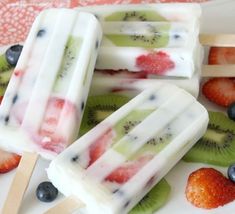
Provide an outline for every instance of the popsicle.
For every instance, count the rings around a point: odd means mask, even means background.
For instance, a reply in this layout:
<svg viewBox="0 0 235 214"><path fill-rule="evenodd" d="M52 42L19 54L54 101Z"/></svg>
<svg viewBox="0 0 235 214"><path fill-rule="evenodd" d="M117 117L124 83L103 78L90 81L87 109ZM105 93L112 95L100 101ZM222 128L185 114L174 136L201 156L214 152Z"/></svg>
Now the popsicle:
<svg viewBox="0 0 235 214"><path fill-rule="evenodd" d="M60 152L74 140L75 140L89 88L93 72L99 45L101 40L101 29L99 24L95 17L91 14L65 9L50 9L42 12L36 19L28 37L17 65L10 81L0 108L0 133L5 133L0 135L0 146L7 150L21 154L24 151L34 151L40 153L45 159L52 159L56 154Z"/></svg>
<svg viewBox="0 0 235 214"><path fill-rule="evenodd" d="M198 48L200 48L198 37L199 34L201 10L199 4L147 4L145 5L125 5L115 6L117 5L105 6L86 7L77 10L88 11L94 13L100 20L104 34L96 65L96 69L107 70L111 69L116 71L125 69L131 72L144 72L150 74L156 74L166 76L192 77L195 70L195 60Z"/></svg>
<svg viewBox="0 0 235 214"><path fill-rule="evenodd" d="M204 133L207 127L208 121L208 115L206 109L190 94L176 86L164 83L156 83L156 85L145 90L111 115L86 134L84 135L52 161L47 171L49 178L58 189L66 196L73 196L81 201L86 205L86 214L95 213L111 214L127 213L182 157Z"/></svg>
<svg viewBox="0 0 235 214"><path fill-rule="evenodd" d="M200 72L195 72L191 78L175 77L169 77L152 75L148 75L141 73L137 73L125 71L99 71L95 70L92 81L90 90L89 95L93 96L94 95L99 95L113 93L118 94L122 94L126 96L133 97L135 96L145 89L159 83L159 82L163 82L173 84L187 91L195 97L197 98L199 94Z"/></svg>
<svg viewBox="0 0 235 214"><path fill-rule="evenodd" d="M95 17L91 14L68 9L50 9L42 12L36 19L26 41L17 65L11 78L0 108L0 147L5 150L21 154L29 152L37 156L40 154L43 158L52 159L76 139L78 132L92 77L95 63L102 36L102 31L99 23ZM11 206L3 210L3 214L9 208L11 213L16 213ZM16 179L12 183L21 181ZM30 161L36 161L35 157ZM24 154L22 160L24 160Z"/></svg>

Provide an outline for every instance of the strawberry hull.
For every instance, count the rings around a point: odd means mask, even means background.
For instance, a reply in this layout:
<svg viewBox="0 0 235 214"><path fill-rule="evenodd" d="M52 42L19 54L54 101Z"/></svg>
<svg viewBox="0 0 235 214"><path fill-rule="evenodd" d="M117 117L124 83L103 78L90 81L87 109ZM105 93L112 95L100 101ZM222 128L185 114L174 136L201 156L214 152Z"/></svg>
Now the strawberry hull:
<svg viewBox="0 0 235 214"><path fill-rule="evenodd" d="M150 89L145 90L111 115L86 134L81 137L72 145L52 161L47 172L49 178L56 187L67 196L72 195L76 196L86 204L87 213L102 213L109 214L128 213L135 204L172 168L205 132L208 122L208 115L206 109L192 96L183 90L173 85L161 83L159 83Z"/></svg>

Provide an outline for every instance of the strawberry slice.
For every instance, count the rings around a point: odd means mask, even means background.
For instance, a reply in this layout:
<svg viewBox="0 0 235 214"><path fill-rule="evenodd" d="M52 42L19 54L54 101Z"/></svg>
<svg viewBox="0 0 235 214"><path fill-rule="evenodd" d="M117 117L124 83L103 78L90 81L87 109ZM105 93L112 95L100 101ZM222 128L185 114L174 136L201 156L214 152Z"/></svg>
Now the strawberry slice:
<svg viewBox="0 0 235 214"><path fill-rule="evenodd" d="M1 150L0 151L0 173L4 173L8 172L17 167L20 161L21 156L18 155L13 153L9 153L5 151Z"/></svg>
<svg viewBox="0 0 235 214"><path fill-rule="evenodd" d="M43 149L49 150L53 152L60 153L68 144L66 131L61 130L69 126L70 123L75 123L75 120L77 120L77 112L76 107L70 101L55 97L51 97L48 102L42 123L39 131L35 133L34 131L30 130L30 127L28 127L27 131L34 141L40 145ZM12 109L12 116L20 125L22 122L24 117L25 111L27 108L27 103L25 102L20 103L16 103ZM66 119L63 122L64 127L58 125L61 118L62 117Z"/></svg>
<svg viewBox="0 0 235 214"><path fill-rule="evenodd" d="M0 104L1 104L3 97L4 96L0 96Z"/></svg>
<svg viewBox="0 0 235 214"><path fill-rule="evenodd" d="M208 58L208 63L211 64L235 64L235 47L212 47L210 50Z"/></svg>
<svg viewBox="0 0 235 214"><path fill-rule="evenodd" d="M95 143L93 143L90 147L89 153L90 157L90 160L88 166L89 166L95 162L110 146L112 143L112 139L114 135L113 131L111 128L107 130L102 136L97 139Z"/></svg>
<svg viewBox="0 0 235 214"><path fill-rule="evenodd" d="M47 110L45 114L41 128L38 133L35 134L35 140L45 149L58 153L60 153L68 144L66 136L63 136L67 134L62 131L63 130L59 130L59 123L63 112L63 118L67 120L63 122L65 127L69 126L69 123L72 122L77 119L76 114L76 107L69 101L60 98L52 97L49 101L47 106Z"/></svg>
<svg viewBox="0 0 235 214"><path fill-rule="evenodd" d="M210 209L222 206L234 200L235 200L235 184L224 176L222 173L212 168L200 168L190 174L187 184L185 192L187 200L195 206L201 208Z"/></svg>
<svg viewBox="0 0 235 214"><path fill-rule="evenodd" d="M142 55L136 58L136 65L140 70L149 74L155 74L162 75L175 67L175 65L174 63L166 53L162 51L158 51L160 52L152 52L146 55Z"/></svg>
<svg viewBox="0 0 235 214"><path fill-rule="evenodd" d="M147 155L140 157L134 161L130 161L125 163L112 172L105 180L108 181L112 182L116 182L120 184L127 182L130 178L134 176L145 164L153 158L153 156L151 155Z"/></svg>
<svg viewBox="0 0 235 214"><path fill-rule="evenodd" d="M211 101L219 105L226 107L230 105L231 103L235 102L235 80L232 78L212 78L205 83L202 88L202 93Z"/></svg>

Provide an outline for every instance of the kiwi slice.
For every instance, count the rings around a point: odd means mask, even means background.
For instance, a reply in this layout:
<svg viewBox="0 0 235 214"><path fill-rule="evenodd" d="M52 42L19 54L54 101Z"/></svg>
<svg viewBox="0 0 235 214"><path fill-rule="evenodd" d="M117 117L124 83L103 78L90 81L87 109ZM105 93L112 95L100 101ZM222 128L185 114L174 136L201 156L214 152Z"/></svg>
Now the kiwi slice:
<svg viewBox="0 0 235 214"><path fill-rule="evenodd" d="M108 94L103 95L89 96L86 105L84 112L83 118L81 123L79 136L81 136L91 129L111 114L123 105L127 103L129 100L129 98L124 96L118 95Z"/></svg>
<svg viewBox="0 0 235 214"><path fill-rule="evenodd" d="M209 123L208 128L205 134L192 148L184 157L183 160L190 162L199 162L211 164L221 166L229 166L235 162L235 122L229 119L227 116L220 112L209 112Z"/></svg>
<svg viewBox="0 0 235 214"><path fill-rule="evenodd" d="M73 72L72 72L75 65L76 65L77 57L79 53L80 47L82 40L81 38L77 37L70 36L67 42L64 53L62 62L60 68L60 69L57 75L56 81L54 87L54 91L56 92L60 92L66 90L66 89L70 83L70 81L72 77Z"/></svg>
<svg viewBox="0 0 235 214"><path fill-rule="evenodd" d="M155 154L162 150L170 142L172 138L172 133L171 135L170 129L166 128L163 131L153 138L151 139L134 154L132 155L129 154L130 148L132 143L128 141L128 142L124 141L120 142L113 147L115 150L129 158L127 159L130 160L134 160L143 155L147 153ZM115 132L116 131L117 135L114 141L116 142L120 140L123 136L130 132L133 128L143 121L147 116L151 114L154 110L148 109L142 109L140 110L135 110L130 113L126 117L119 121L119 122L114 128Z"/></svg>
<svg viewBox="0 0 235 214"><path fill-rule="evenodd" d="M105 17L105 21L166 21L166 19L158 13L155 11L147 10L137 11L133 10L131 11L115 12L111 14L110 15Z"/></svg>
<svg viewBox="0 0 235 214"><path fill-rule="evenodd" d="M10 79L12 72L12 68L11 66L6 60L5 54L1 55L0 56L0 96L3 96L4 94Z"/></svg>
<svg viewBox="0 0 235 214"><path fill-rule="evenodd" d="M149 193L147 193L143 199L128 213L131 214L151 214L158 210L163 206L165 205L169 197L169 196L171 189L170 185L168 183L165 179L162 179L151 189Z"/></svg>
<svg viewBox="0 0 235 214"><path fill-rule="evenodd" d="M168 44L169 40L169 34L170 24L164 24L166 25L159 26L157 30L154 26L147 25L149 26L148 27L149 34L145 35L137 34L130 35L124 34L109 34L105 35L106 38L113 42L116 46L127 47L137 47L135 46L146 48L157 48L164 47Z"/></svg>

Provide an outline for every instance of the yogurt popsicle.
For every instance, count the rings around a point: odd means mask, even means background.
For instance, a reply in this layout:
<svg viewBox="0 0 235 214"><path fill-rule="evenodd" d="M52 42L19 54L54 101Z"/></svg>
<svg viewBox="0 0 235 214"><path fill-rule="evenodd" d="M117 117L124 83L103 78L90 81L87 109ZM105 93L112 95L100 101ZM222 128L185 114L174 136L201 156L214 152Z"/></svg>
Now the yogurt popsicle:
<svg viewBox="0 0 235 214"><path fill-rule="evenodd" d="M74 141L77 135L92 77L99 46L101 42L102 35L100 25L95 17L89 13L66 9L50 9L42 12L36 19L29 34L17 65L11 78L0 108L0 147L6 150L21 154L25 151L38 153L43 157L47 159L51 159Z"/></svg>
<svg viewBox="0 0 235 214"><path fill-rule="evenodd" d="M201 12L200 6L196 4L164 4L160 5L156 4L148 4L146 5L131 5L91 7L77 9L94 13L99 19L102 25L104 34L96 65L96 69L107 70L111 69L116 71L125 69L131 72L144 72L150 74L155 74L165 76L174 76L191 78L195 70L195 60L198 48L200 48L198 39L200 24L199 24Z"/></svg>
<svg viewBox="0 0 235 214"><path fill-rule="evenodd" d="M78 140L53 160L47 170L49 178L60 191L67 196L74 195L86 205L88 214L93 213L115 214L126 213L172 168L193 145L204 133L207 127L208 119L208 115L206 109L192 96L183 90L173 85L160 83L144 91L115 112Z"/></svg>
<svg viewBox="0 0 235 214"><path fill-rule="evenodd" d="M175 77L162 77L154 75L148 75L141 73L137 73L125 71L111 71L105 70L107 71L95 71L93 77L90 90L89 95L100 95L105 94L116 93L126 95L131 97L135 96L145 89L146 89L160 82L174 84L179 87L185 90L197 98L199 93L199 86L200 76L199 72L195 72L191 78Z"/></svg>

